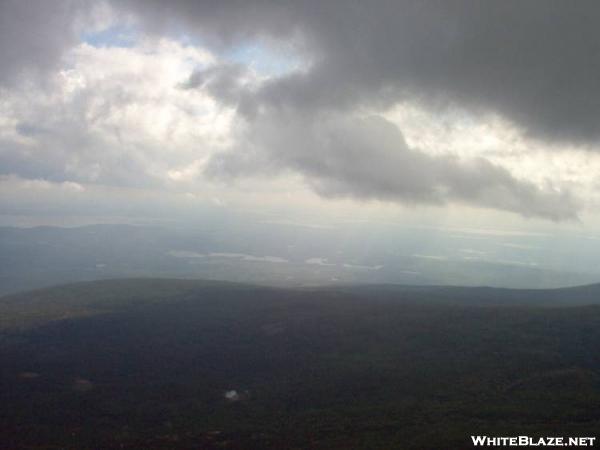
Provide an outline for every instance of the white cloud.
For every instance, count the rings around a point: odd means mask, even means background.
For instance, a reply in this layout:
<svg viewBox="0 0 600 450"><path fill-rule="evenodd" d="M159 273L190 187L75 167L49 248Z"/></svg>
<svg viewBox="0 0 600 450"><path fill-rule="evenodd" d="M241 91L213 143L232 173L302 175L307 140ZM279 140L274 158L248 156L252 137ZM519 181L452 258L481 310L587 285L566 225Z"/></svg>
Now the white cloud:
<svg viewBox="0 0 600 450"><path fill-rule="evenodd" d="M202 161L214 150L230 144L231 109L220 105L201 91L185 91L180 85L197 67L212 64L215 58L206 51L169 40L145 40L133 48L95 47L84 43L74 48L67 56L68 66L54 77L51 91L40 86L32 91L29 86L4 91L0 105L0 138L3 142L0 151L4 172L29 177L123 185L147 185L177 181L191 181L201 170Z"/></svg>

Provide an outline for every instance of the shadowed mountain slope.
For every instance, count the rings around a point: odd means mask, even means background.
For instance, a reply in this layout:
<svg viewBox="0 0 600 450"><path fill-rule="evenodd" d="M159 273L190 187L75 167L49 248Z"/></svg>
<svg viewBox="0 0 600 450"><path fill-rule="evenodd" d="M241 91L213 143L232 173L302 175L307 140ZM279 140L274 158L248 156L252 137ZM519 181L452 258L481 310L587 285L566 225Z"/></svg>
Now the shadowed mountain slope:
<svg viewBox="0 0 600 450"><path fill-rule="evenodd" d="M1 448L91 449L96 448L313 449L469 448L471 435L593 436L600 427L600 310L597 286L538 291L467 288L384 286L354 286L301 289L280 289L230 283L158 279L133 279L73 284L0 298L0 424Z"/></svg>

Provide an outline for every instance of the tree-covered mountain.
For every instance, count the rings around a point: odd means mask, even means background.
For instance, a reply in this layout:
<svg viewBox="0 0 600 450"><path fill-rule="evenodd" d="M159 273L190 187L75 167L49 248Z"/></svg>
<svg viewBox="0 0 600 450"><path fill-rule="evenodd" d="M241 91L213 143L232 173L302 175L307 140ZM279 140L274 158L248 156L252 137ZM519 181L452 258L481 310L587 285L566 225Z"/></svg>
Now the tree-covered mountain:
<svg viewBox="0 0 600 450"><path fill-rule="evenodd" d="M131 279L72 284L0 298L0 434L3 448L88 449L134 448L271 449L417 449L466 448L472 435L593 436L600 427L600 325L599 286L537 291L481 288L409 287L382 285L289 289L207 281L155 279Z"/></svg>

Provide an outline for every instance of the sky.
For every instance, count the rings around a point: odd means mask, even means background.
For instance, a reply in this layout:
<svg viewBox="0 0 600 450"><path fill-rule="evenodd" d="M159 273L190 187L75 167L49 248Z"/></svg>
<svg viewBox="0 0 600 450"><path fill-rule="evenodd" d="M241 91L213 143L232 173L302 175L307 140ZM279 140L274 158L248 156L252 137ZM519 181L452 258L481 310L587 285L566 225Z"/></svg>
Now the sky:
<svg viewBox="0 0 600 450"><path fill-rule="evenodd" d="M599 235L600 139L600 5L593 1L381 1L303 0L287 1L119 0L1 0L0 5L0 211L5 218L27 216L35 223L78 215L106 223L119 216L183 221L225 211L262 214L272 219L317 223L342 219L425 226L520 230Z"/></svg>

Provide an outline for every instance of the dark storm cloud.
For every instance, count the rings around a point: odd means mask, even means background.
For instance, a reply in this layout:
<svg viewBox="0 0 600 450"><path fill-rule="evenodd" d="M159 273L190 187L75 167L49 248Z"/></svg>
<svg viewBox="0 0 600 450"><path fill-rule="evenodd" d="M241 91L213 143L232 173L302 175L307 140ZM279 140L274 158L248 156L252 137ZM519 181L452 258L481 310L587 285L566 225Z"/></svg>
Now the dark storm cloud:
<svg viewBox="0 0 600 450"><path fill-rule="evenodd" d="M243 99L253 92L246 78L250 75L247 67L241 64L234 64L230 63L215 65L197 71L192 74L187 82L181 86L186 89L203 89L213 96L227 104L236 106L243 102Z"/></svg>
<svg viewBox="0 0 600 450"><path fill-rule="evenodd" d="M303 175L307 183L324 196L435 204L454 201L558 220L576 216L577 204L566 190L539 187L514 177L510 172L483 159L466 160L451 156L432 156L407 145L397 127L381 118L358 119L356 110L385 108L402 101L416 102L430 109L456 107L478 114L491 112L502 115L534 137L560 143L584 143L592 148L600 136L600 26L600 4L589 1L448 1L247 0L114 0L111 5L138 18L139 26L152 33L192 34L223 56L224 50L255 42L268 47L285 44L294 58L308 62L306 68L263 81L254 82L248 68L240 64L221 64L202 69L191 76L184 88L205 90L226 104L237 106L242 125L236 130L237 146L211 160L208 175L224 177L292 171ZM77 19L91 12L91 0L0 0L0 86L8 86L26 74L46 73L77 40ZM34 156L20 148L1 148L4 173L43 174L45 162L59 181L66 162L75 159L78 140L90 137L84 126L80 130L68 119L63 130L49 129ZM109 153L95 149L74 160L104 173L113 170L99 155L120 153L111 147ZM25 124L16 130L19 135L39 137L42 130ZM51 146L51 136L70 136L74 138ZM124 175L134 178L137 166Z"/></svg>
<svg viewBox="0 0 600 450"><path fill-rule="evenodd" d="M173 0L169 2L131 0L130 4L155 27L182 22L211 42L225 45L249 38L294 39L300 50L311 55L314 65L307 76L294 75L272 82L263 89L256 101L287 105L291 102L302 107L346 107L350 104L393 103L401 99L415 99L433 106L454 105L477 112L489 111L501 114L535 137L566 142L593 143L600 137L600 3L593 1L458 1L394 1L299 0L286 2L258 0L232 1Z"/></svg>
<svg viewBox="0 0 600 450"><path fill-rule="evenodd" d="M514 212L526 216L535 216L553 220L572 219L576 217L578 205L569 193L550 189L540 190L535 185L515 179L507 170L480 158L465 160L449 156L432 156L411 148L405 142L400 130L393 124L379 117L355 118L321 113L316 117L304 117L289 112L283 115L278 112L273 114L263 114L256 119L253 126L240 137L243 146L213 158L207 174L220 178L235 177L249 173L279 174L283 171L290 170L303 174L316 192L325 197L352 197L357 199L441 205L451 201Z"/></svg>
<svg viewBox="0 0 600 450"><path fill-rule="evenodd" d="M557 220L576 217L577 203L568 191L545 188L515 178L510 172L483 159L463 160L453 157L434 157L406 145L399 129L381 119L353 120L351 112L361 106L387 107L406 99L433 107L456 106L474 111L500 113L537 137L590 142L596 138L595 122L587 116L591 111L575 111L573 105L584 108L592 103L578 103L594 89L594 79L589 77L589 33L597 33L588 19L580 23L576 17L562 17L567 11L553 3L523 5L467 2L294 2L290 4L258 2L242 3L183 2L173 5L185 11L184 21L209 35L219 45L235 43L235 39L295 39L299 52L309 56L312 64L308 70L273 78L251 91L234 80L244 75L239 66L222 65L193 74L188 86L201 88L230 104L236 104L251 126L241 139L243 145L213 159L209 173L219 176L242 176L267 170L276 173L290 169L301 174L321 196L437 204L453 201ZM564 39L580 53L569 53L570 67L563 66ZM345 119L327 121L328 113ZM593 12L573 11L580 18ZM550 31L562 33L556 38Z"/></svg>
<svg viewBox="0 0 600 450"><path fill-rule="evenodd" d="M88 0L51 0L43 1L21 0L0 0L0 84L12 84L26 77L41 75L43 77L47 70L55 68L57 63L64 51L76 42L75 21L80 13L84 14L89 6Z"/></svg>

